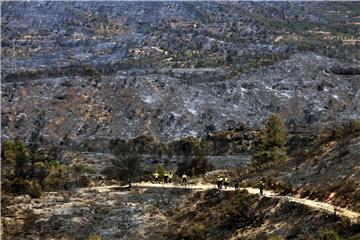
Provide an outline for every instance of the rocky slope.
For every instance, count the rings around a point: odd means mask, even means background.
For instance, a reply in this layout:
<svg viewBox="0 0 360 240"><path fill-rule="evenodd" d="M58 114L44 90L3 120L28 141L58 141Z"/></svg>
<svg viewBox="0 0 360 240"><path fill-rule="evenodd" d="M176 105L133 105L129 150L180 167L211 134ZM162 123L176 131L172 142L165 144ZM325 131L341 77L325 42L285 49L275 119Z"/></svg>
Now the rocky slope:
<svg viewBox="0 0 360 240"><path fill-rule="evenodd" d="M309 40L310 49L302 48L302 43L278 40L296 22L301 21L305 29L301 31L294 28L293 32L305 39L313 37L309 29L323 27L322 31L331 31L331 36L346 36L350 34L356 39L358 32L354 30L358 9L347 5L339 5L328 3L211 3L159 3L71 2L64 4L53 2L7 2L2 5L2 139L11 139L18 135L30 142L36 134L44 145L49 142L57 145L76 144L92 141L107 143L109 138L131 138L144 134L168 140L187 135L203 136L208 129L223 130L243 122L256 127L270 112L279 112L288 124L315 125L325 121L359 117L359 82L358 50L351 51L346 60L353 63L345 63L335 52L347 52L344 45L327 42L329 54L342 60L325 57L322 46ZM289 23L279 27L273 21L283 21ZM339 9L336 15L330 15L332 9ZM343 27L338 30L332 29L339 24ZM318 52L296 53L306 50ZM348 14L345 9L353 9Z"/></svg>
<svg viewBox="0 0 360 240"><path fill-rule="evenodd" d="M330 202L339 206L344 206L359 211L360 207L359 198L360 200L360 169L358 160L360 155L360 146L359 142L360 138L359 135L343 139L338 139L326 142L319 147L317 151L310 152L306 159L297 166L292 172L282 179L292 184L298 195L303 196L308 196L314 199Z"/></svg>
<svg viewBox="0 0 360 240"><path fill-rule="evenodd" d="M209 160L216 168L237 167L249 163L257 142L258 131L243 126L258 127L269 114L275 112L281 115L291 133L296 135L289 144L292 161L270 169L262 170L240 167L233 176L243 173L244 185L256 183L263 176L268 186L283 193L309 197L359 211L359 136L351 136L345 141L334 139L313 145L317 131L324 123L343 120L360 118L359 7L358 3L314 2L91 2L46 2L3 2L1 21L1 140L24 139L28 147L34 150L55 152L41 163L58 171L66 189L72 175L62 178L63 169L86 167L96 178L86 178L89 182L102 177L97 174L115 157L109 153L109 140L119 138L140 142L138 146L149 141L158 148L142 152L142 170L154 172L156 149L161 149L160 140L169 142L190 135L204 138L213 155L235 154L232 156L210 156ZM344 237L358 238L359 226L298 204L241 192L237 193L212 190L136 188L128 191L124 188L104 186L75 189L44 193L37 200L25 195L2 194L1 205L2 223L1 234L4 239L197 239L312 239L318 237L325 228L333 229ZM183 156L167 156L167 169L175 170ZM56 169L57 161L65 165ZM28 161L37 160L29 155ZM18 156L10 158L15 162Z"/></svg>
<svg viewBox="0 0 360 240"><path fill-rule="evenodd" d="M359 129L348 131L340 130L336 126L332 126L327 129L322 130L315 142L306 147L300 148L289 162L280 164L269 168L259 169L251 173L245 174L240 174L246 184L258 184L259 179L263 178L266 183L266 187L277 191L284 195L289 194L303 198L307 197L309 198L358 211L360 210L360 171L359 161L360 151L360 134Z"/></svg>
<svg viewBox="0 0 360 240"><path fill-rule="evenodd" d="M40 199L31 199L26 196L14 197L3 197L2 202L2 238L7 239L32 239L40 237L46 239L175 239L268 239L272 237L280 237L297 239L317 237L322 229L329 228L334 229L344 236L353 236L356 231L356 226L327 214L293 203L287 203L280 200L248 195L246 192L221 192L215 189L206 191L188 189L156 188L138 188L131 191L124 191L116 187L93 187L70 191L48 193Z"/></svg>
<svg viewBox="0 0 360 240"><path fill-rule="evenodd" d="M360 114L360 93L357 81L359 75L341 75L331 72L329 68L340 63L327 58L309 53L293 55L290 59L278 63L272 66L221 82L201 82L192 77L192 82L185 82L175 74L183 72L196 72L200 70L179 69L171 70L176 76L169 76L166 72L150 73L138 73L132 77L130 72L122 72L113 76L49 78L45 79L2 84L3 91L2 112L3 138L12 138L16 136L31 136L34 131L39 131L46 140L57 143L66 139L78 143L95 139L99 140L117 137L126 139L148 134L167 139L173 139L188 135L203 135L209 126L216 130L224 129L242 122L258 126L269 113L278 112L291 124L311 125L326 121L358 118ZM208 72L218 71L214 69Z"/></svg>
<svg viewBox="0 0 360 240"><path fill-rule="evenodd" d="M3 235L4 239L15 239L12 237L17 237L20 239L32 239L40 237L47 239L85 239L98 236L102 239L147 239L152 234L157 235L152 228L160 229L166 217L161 215L161 211L169 211L171 207L176 206L181 198L187 191L171 190L160 193L158 190L135 190L131 192L125 191L118 188L96 187L87 189L79 189L76 191L47 193L42 199L34 200L23 196L14 198L9 197L5 199L2 210L3 222Z"/></svg>

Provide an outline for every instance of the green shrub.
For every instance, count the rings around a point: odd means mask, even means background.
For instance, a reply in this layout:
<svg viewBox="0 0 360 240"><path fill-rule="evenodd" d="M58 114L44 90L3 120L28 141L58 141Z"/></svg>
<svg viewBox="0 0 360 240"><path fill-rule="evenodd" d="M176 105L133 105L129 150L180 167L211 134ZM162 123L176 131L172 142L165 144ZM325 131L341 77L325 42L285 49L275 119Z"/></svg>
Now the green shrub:
<svg viewBox="0 0 360 240"><path fill-rule="evenodd" d="M190 240L195 239L199 240L206 239L206 231L205 226L204 224L200 222L195 222L197 223L194 223L181 229L181 235L183 238L184 239L188 239Z"/></svg>
<svg viewBox="0 0 360 240"><path fill-rule="evenodd" d="M342 124L342 135L345 137L349 135L356 135L360 134L360 120L354 120L352 121L346 122Z"/></svg>
<svg viewBox="0 0 360 240"><path fill-rule="evenodd" d="M129 143L133 145L136 151L142 154L150 153L153 147L155 140L153 137L146 135L141 135L129 141Z"/></svg>
<svg viewBox="0 0 360 240"><path fill-rule="evenodd" d="M96 69L90 66L85 66L84 65L83 70L86 75L95 76L99 76L101 75L99 71Z"/></svg>
<svg viewBox="0 0 360 240"><path fill-rule="evenodd" d="M49 170L47 166L43 163L42 162L38 162L33 165L33 172L32 177L40 183L41 186L43 183L43 182L48 175L50 171Z"/></svg>
<svg viewBox="0 0 360 240"><path fill-rule="evenodd" d="M57 166L59 167L51 167L50 170L49 175L45 178L44 183L44 187L49 190L57 190L64 189L67 187L67 183L70 182L69 175L69 169L66 167L62 165Z"/></svg>
<svg viewBox="0 0 360 240"><path fill-rule="evenodd" d="M14 164L15 163L16 155L15 148L15 144L13 142L9 141L4 141L1 148L1 157L2 161L7 162L5 163L10 163Z"/></svg>
<svg viewBox="0 0 360 240"><path fill-rule="evenodd" d="M36 198L41 196L42 187L47 187L52 190L63 189L69 179L69 174L67 169L64 165L60 165L57 161L53 160L56 153L56 148L52 148L48 151L44 149L38 149L34 148L29 150L20 139L17 139L13 142L9 141L2 143L2 152L1 152L3 160L11 164L2 171L2 177L7 180L3 182L2 186L4 187L3 191L5 192L17 194L28 194L31 196ZM90 171L88 168L86 171Z"/></svg>
<svg viewBox="0 0 360 240"><path fill-rule="evenodd" d="M353 124L353 130L356 131L360 131L360 119L358 120L353 121L352 126Z"/></svg>
<svg viewBox="0 0 360 240"><path fill-rule="evenodd" d="M280 236L270 236L272 237L268 237L267 240L283 240L284 238Z"/></svg>
<svg viewBox="0 0 360 240"><path fill-rule="evenodd" d="M185 173L190 176L195 176L204 174L209 171L213 169L212 165L208 163L207 158L204 156L197 156L193 157L188 157L182 162L178 164L178 168L176 173L181 176L184 172Z"/></svg>
<svg viewBox="0 0 360 240"><path fill-rule="evenodd" d="M42 194L41 186L36 182L31 182L31 183L28 189L27 188L27 193L33 198L40 198Z"/></svg>
<svg viewBox="0 0 360 240"><path fill-rule="evenodd" d="M59 162L56 160L52 160L49 162L49 166L51 167L55 167L55 168L59 166Z"/></svg>
<svg viewBox="0 0 360 240"><path fill-rule="evenodd" d="M93 174L97 173L96 169L90 166L83 164L76 164L72 166L72 168L73 172L79 174L84 173Z"/></svg>
<svg viewBox="0 0 360 240"><path fill-rule="evenodd" d="M337 232L333 230L324 230L320 232L319 237L320 240L341 240L341 239Z"/></svg>
<svg viewBox="0 0 360 240"><path fill-rule="evenodd" d="M163 179L163 177L165 173L166 169L165 168L162 164L157 164L155 170L159 175L159 179Z"/></svg>
<svg viewBox="0 0 360 240"><path fill-rule="evenodd" d="M26 148L24 144L20 139L16 139L14 142L8 141L3 142L1 148L1 159L2 163L6 163L10 165L13 169L15 173L16 177L20 177L25 178L32 172L30 172L31 156L30 151ZM6 172L2 172L3 175Z"/></svg>
<svg viewBox="0 0 360 240"><path fill-rule="evenodd" d="M1 191L7 193L11 192L13 190L12 183L10 180L6 179L2 179L1 184Z"/></svg>
<svg viewBox="0 0 360 240"><path fill-rule="evenodd" d="M15 178L11 183L11 192L12 192L16 194L22 194L26 192L28 186L26 182L24 182L26 181L20 178Z"/></svg>
<svg viewBox="0 0 360 240"><path fill-rule="evenodd" d="M18 151L16 152L15 165L15 174L18 176L25 178L29 173L29 169L30 159L28 154L24 151Z"/></svg>
<svg viewBox="0 0 360 240"><path fill-rule="evenodd" d="M238 192L230 193L232 194L230 198L225 205L225 211L227 214L228 215L234 217L241 217L246 218L248 217L249 209L249 200L244 194L244 192L240 192L236 191Z"/></svg>
<svg viewBox="0 0 360 240"><path fill-rule="evenodd" d="M317 138L318 144L320 144L340 139L342 138L346 138L350 136L355 136L355 137L360 135L360 120L352 120L354 121L350 121L338 123L334 123L328 126L324 127L321 131L318 140Z"/></svg>
<svg viewBox="0 0 360 240"><path fill-rule="evenodd" d="M88 240L101 240L101 237L99 235L91 234L88 238Z"/></svg>
<svg viewBox="0 0 360 240"><path fill-rule="evenodd" d="M151 215L151 216L161 213L161 212L160 208L153 205L146 205L144 210L146 214L147 213Z"/></svg>
<svg viewBox="0 0 360 240"><path fill-rule="evenodd" d="M88 176L84 175L82 175L79 180L79 183L80 187L89 187L91 183L91 181Z"/></svg>
<svg viewBox="0 0 360 240"><path fill-rule="evenodd" d="M181 138L180 140L176 141L175 140L172 144L173 151L177 154L185 155L186 156L195 155L200 149L200 142L197 138L189 136L187 137Z"/></svg>
<svg viewBox="0 0 360 240"><path fill-rule="evenodd" d="M108 179L118 179L119 177L118 178L118 173L117 169L111 166L104 168L101 172L101 174L105 175Z"/></svg>
<svg viewBox="0 0 360 240"><path fill-rule="evenodd" d="M3 189L7 192L11 192L19 195L22 194L28 194L32 197L35 198L39 198L42 194L41 188L39 184L38 183L34 181L26 180L20 178L16 178L12 181L7 181L5 182L6 186L6 189Z"/></svg>
<svg viewBox="0 0 360 240"><path fill-rule="evenodd" d="M357 186L354 180L350 179L347 179L349 180L339 182L333 185L329 188L329 191L333 192L337 192L338 194L343 195L345 196L356 192L356 186Z"/></svg>

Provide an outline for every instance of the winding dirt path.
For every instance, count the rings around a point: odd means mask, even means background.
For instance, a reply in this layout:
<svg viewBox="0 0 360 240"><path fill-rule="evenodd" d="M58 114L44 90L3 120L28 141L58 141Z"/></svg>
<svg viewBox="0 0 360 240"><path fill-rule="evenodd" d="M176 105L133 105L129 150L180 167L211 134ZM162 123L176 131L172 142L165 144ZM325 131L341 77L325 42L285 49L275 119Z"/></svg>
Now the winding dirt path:
<svg viewBox="0 0 360 240"><path fill-rule="evenodd" d="M312 208L328 212L328 213L332 213L336 212L336 215L348 218L351 222L360 222L360 213L356 212L350 210L326 203L312 200L294 197L288 196L282 196L278 195L272 191L264 190L264 196L274 198L282 199L289 202L293 202L308 206ZM155 188L153 187L164 188L183 188L199 190L204 190L215 189L216 187L215 185L207 184L190 184L185 187L180 185L170 184L155 184L147 182L143 182L139 183L133 183L132 186L136 187ZM259 189L255 188L239 188L246 190L251 194L259 194ZM233 187L226 189L221 189L224 191L234 191Z"/></svg>

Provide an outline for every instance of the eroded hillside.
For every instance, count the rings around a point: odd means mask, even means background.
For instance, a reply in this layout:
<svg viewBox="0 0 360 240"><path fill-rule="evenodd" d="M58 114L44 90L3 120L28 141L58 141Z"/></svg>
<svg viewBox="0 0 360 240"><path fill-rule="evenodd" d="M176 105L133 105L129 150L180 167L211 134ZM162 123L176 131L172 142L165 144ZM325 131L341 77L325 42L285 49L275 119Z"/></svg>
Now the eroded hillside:
<svg viewBox="0 0 360 240"><path fill-rule="evenodd" d="M56 193L47 193L43 198L35 200L25 197L3 198L2 210L4 239L33 239L37 237L48 239L107 239L235 239L271 239L271 237L279 237L299 239L312 238L316 237L327 229L334 229L342 235L347 237L354 236L357 230L356 226L344 219L294 203L285 202L279 199L273 199L256 195L250 195L245 191L237 192L221 191L214 189L205 191L182 188L135 188L130 191L113 186L111 187L94 187Z"/></svg>
<svg viewBox="0 0 360 240"><path fill-rule="evenodd" d="M7 2L1 2L1 176L1 237L5 239L217 239L299 239L334 238L359 239L360 181L359 155L360 145L360 64L359 4L355 2L95 2ZM174 173L174 184L150 183L158 173L162 182L168 172ZM230 178L230 187L221 191L215 188L215 180ZM265 195L259 196L258 190L260 180L264 181ZM275 121L267 129L264 120L270 117ZM179 184L182 180L188 179L188 187ZM243 189L233 190L237 182Z"/></svg>
<svg viewBox="0 0 360 240"><path fill-rule="evenodd" d="M190 3L147 3L141 4L116 2L71 2L64 4L53 2L7 2L2 5L2 139L11 139L18 136L29 141L33 132L39 132L42 141L57 144L65 142L76 143L95 139L100 140L118 137L128 139L144 134L148 134L158 138L170 140L189 135L203 136L207 129L222 130L241 122L257 127L270 112L278 112L287 120L288 124L313 125L326 121L359 117L358 46L346 44L339 39L352 39L356 42L358 37L357 22L358 9L356 4L316 3Z"/></svg>
<svg viewBox="0 0 360 240"><path fill-rule="evenodd" d="M303 198L309 198L354 210L359 211L360 207L359 203L360 193L359 150L360 150L359 141L360 134L359 129L350 125L343 125L335 124L322 129L313 144L308 146L300 147L296 151L292 152L293 156L289 162L249 172L242 176L246 183L251 185L252 181L258 181L259 178L263 178L266 183L267 188L275 190L283 195L291 195Z"/></svg>

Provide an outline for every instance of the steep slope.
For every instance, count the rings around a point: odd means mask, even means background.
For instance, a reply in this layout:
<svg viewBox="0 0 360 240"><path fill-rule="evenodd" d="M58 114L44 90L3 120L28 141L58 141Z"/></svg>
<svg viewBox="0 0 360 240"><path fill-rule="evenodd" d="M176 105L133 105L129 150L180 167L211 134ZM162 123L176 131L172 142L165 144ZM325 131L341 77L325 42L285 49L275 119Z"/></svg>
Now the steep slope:
<svg viewBox="0 0 360 240"><path fill-rule="evenodd" d="M311 146L303 147L299 146L300 151L295 151L296 155L288 162L275 167L252 172L247 177L245 173L242 177L247 180L247 184L257 184L261 177L266 183L266 187L274 190L284 195L291 195L303 198L308 198L332 204L350 209L356 211L360 210L360 178L359 153L360 147L359 142L360 131L358 126L345 130L333 125L322 130L319 135L315 143Z"/></svg>
<svg viewBox="0 0 360 240"><path fill-rule="evenodd" d="M218 69L181 69L144 71L123 71L111 76L72 77L52 78L24 81L19 80L13 83L3 83L2 110L3 138L13 138L17 136L27 136L28 141L34 131L40 132L43 139L55 143L63 142L78 143L94 139L107 139L117 137L128 139L143 134L148 134L171 140L187 135L203 135L209 126L216 130L226 129L241 122L257 127L270 112L278 112L290 124L310 125L333 120L356 118L360 117L360 91L356 83L359 75L341 75L330 72L329 67L339 64L334 60L308 53L294 55L290 59L262 69L221 82L201 81L202 77L212 75L215 70L219 74ZM191 81L181 78L182 74L192 74Z"/></svg>
<svg viewBox="0 0 360 240"><path fill-rule="evenodd" d="M297 194L303 197L308 196L313 199L318 199L322 201L326 201L340 206L344 206L359 211L360 207L359 198L360 200L360 172L359 159L360 153L359 134L354 136L337 139L323 143L316 152L311 152L304 162L298 165L295 171L290 174L289 182L297 189Z"/></svg>
<svg viewBox="0 0 360 240"><path fill-rule="evenodd" d="M31 239L39 237L57 239L95 239L99 238L114 239L235 239L243 238L248 239L268 239L272 237L279 237L296 239L315 238L325 229L334 229L342 235L348 237L356 235L358 225L352 224L346 220L318 211L310 209L303 205L284 201L274 198L260 197L256 195L250 195L244 191L199 190L182 188L135 188L131 191L120 191L119 187L109 186L78 189L72 191L47 193L43 198L35 200L25 196L13 197L8 196L2 198L2 238L7 239Z"/></svg>
<svg viewBox="0 0 360 240"><path fill-rule="evenodd" d="M280 199L285 201L294 203L298 203L311 208L329 213L334 213L335 209L338 217L342 217L356 223L360 217L360 213L346 209L333 205L326 203L311 200L302 198L287 196L282 196L268 190L263 190L263 196L276 199ZM200 184L198 183L185 186L181 186L170 184L162 184L142 182L133 184L131 185L136 187L153 188L181 188L203 190L205 191L217 189L217 186L214 184ZM250 194L259 194L259 188L247 188L241 188L238 190L246 190ZM222 191L237 191L233 188L229 187L225 189L222 187Z"/></svg>

